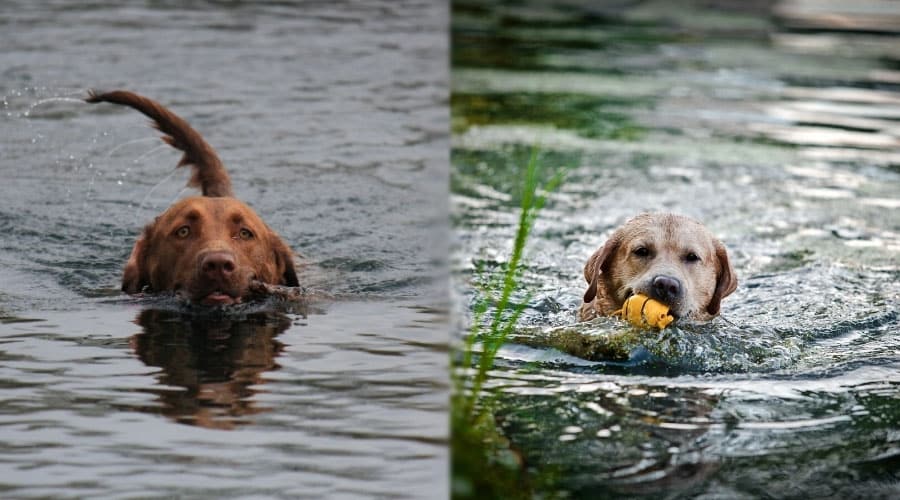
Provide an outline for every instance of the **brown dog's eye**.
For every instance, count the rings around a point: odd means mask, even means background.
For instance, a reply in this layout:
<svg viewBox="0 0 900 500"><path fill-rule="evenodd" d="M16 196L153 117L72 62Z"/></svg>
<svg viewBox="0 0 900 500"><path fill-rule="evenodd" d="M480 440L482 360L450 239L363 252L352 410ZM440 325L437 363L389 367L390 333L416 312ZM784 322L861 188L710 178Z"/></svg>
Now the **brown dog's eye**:
<svg viewBox="0 0 900 500"><path fill-rule="evenodd" d="M696 254L692 252L690 252L685 256L685 260L689 263L699 262L701 260L699 256Z"/></svg>
<svg viewBox="0 0 900 500"><path fill-rule="evenodd" d="M190 235L190 230L189 226L182 226L176 230L175 235L176 237L181 238L185 238Z"/></svg>
<svg viewBox="0 0 900 500"><path fill-rule="evenodd" d="M254 237L253 233L249 230L245 228L242 228L239 233L240 238L244 240L248 240L253 238Z"/></svg>
<svg viewBox="0 0 900 500"><path fill-rule="evenodd" d="M633 254L638 257L647 257L651 254L650 253L649 249L645 247L639 247L633 250Z"/></svg>

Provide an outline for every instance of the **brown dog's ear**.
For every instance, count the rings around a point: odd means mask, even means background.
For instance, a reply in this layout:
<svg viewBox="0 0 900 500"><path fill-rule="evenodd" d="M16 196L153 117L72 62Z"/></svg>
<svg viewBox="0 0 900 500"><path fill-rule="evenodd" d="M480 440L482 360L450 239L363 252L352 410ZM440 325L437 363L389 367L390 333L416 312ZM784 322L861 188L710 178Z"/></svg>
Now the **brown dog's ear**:
<svg viewBox="0 0 900 500"><path fill-rule="evenodd" d="M286 244L278 237L273 234L274 241L273 246L276 264L280 278L280 284L286 286L296 287L300 286L296 273L294 261L294 254Z"/></svg>
<svg viewBox="0 0 900 500"><path fill-rule="evenodd" d="M145 287L150 285L146 270L144 266L144 257L149 236L148 235L150 226L147 226L135 243L124 269L121 290L129 294L136 294L141 292Z"/></svg>
<svg viewBox="0 0 900 500"><path fill-rule="evenodd" d="M707 311L710 315L714 316L718 314L720 309L721 300L736 290L738 282L733 268L730 263L726 249L721 242L715 241L716 257L718 261L719 267L717 278L716 288L708 306Z"/></svg>
<svg viewBox="0 0 900 500"><path fill-rule="evenodd" d="M617 231L608 239L604 246L594 253L585 265L584 272L584 276L589 285L584 295L584 302L589 303L596 297L598 284L600 275L608 269L610 261L610 257L616 252L621 241L621 234Z"/></svg>

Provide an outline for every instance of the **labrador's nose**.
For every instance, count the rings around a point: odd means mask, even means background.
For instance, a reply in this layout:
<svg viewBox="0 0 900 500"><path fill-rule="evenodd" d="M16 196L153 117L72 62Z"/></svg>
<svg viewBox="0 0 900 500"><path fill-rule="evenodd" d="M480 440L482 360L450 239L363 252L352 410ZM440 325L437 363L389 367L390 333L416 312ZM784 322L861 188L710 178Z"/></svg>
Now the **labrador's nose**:
<svg viewBox="0 0 900 500"><path fill-rule="evenodd" d="M680 299L682 295L683 288L681 282L676 278L664 275L658 275L652 280L651 287L652 297L664 303L669 304Z"/></svg>

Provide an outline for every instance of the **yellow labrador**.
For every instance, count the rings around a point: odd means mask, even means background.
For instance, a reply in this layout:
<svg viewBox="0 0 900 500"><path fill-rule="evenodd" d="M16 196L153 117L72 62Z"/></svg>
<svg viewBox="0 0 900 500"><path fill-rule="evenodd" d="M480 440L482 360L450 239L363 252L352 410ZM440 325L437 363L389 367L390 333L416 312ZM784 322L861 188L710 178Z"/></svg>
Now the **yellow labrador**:
<svg viewBox="0 0 900 500"><path fill-rule="evenodd" d="M737 280L724 245L709 232L700 222L684 216L659 213L646 213L633 218L617 229L603 246L593 254L585 266L583 275L589 284L580 313L580 320L585 321L600 315L608 315L621 308L624 301L633 294L640 293L666 304L674 318L699 322L711 320L719 313L721 300L737 288Z"/></svg>

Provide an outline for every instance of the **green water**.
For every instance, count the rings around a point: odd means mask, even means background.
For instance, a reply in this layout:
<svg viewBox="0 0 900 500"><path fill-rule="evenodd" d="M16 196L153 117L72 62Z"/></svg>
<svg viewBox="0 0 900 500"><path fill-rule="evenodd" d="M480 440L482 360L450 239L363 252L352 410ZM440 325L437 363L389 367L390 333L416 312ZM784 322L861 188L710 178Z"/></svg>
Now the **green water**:
<svg viewBox="0 0 900 500"><path fill-rule="evenodd" d="M507 257L517 221L517 186L532 147L537 144L547 178L560 166L570 169L565 183L550 196L529 243L519 300L529 302L514 342L502 349L485 394L495 396L493 442L503 444L515 480L501 483L506 497L886 498L900 496L900 339L900 137L900 54L897 50L900 5L867 1L846 5L793 2L524 2L453 2L452 30L453 222L457 232L456 285L464 313L468 296L467 277L477 268L495 271ZM586 285L581 274L585 261L617 226L641 211L673 211L701 219L727 246L741 285L723 304L722 317L707 326L671 328L659 334L638 335L611 318L576 326L576 312ZM613 352L594 347L612 337L624 339Z"/></svg>

